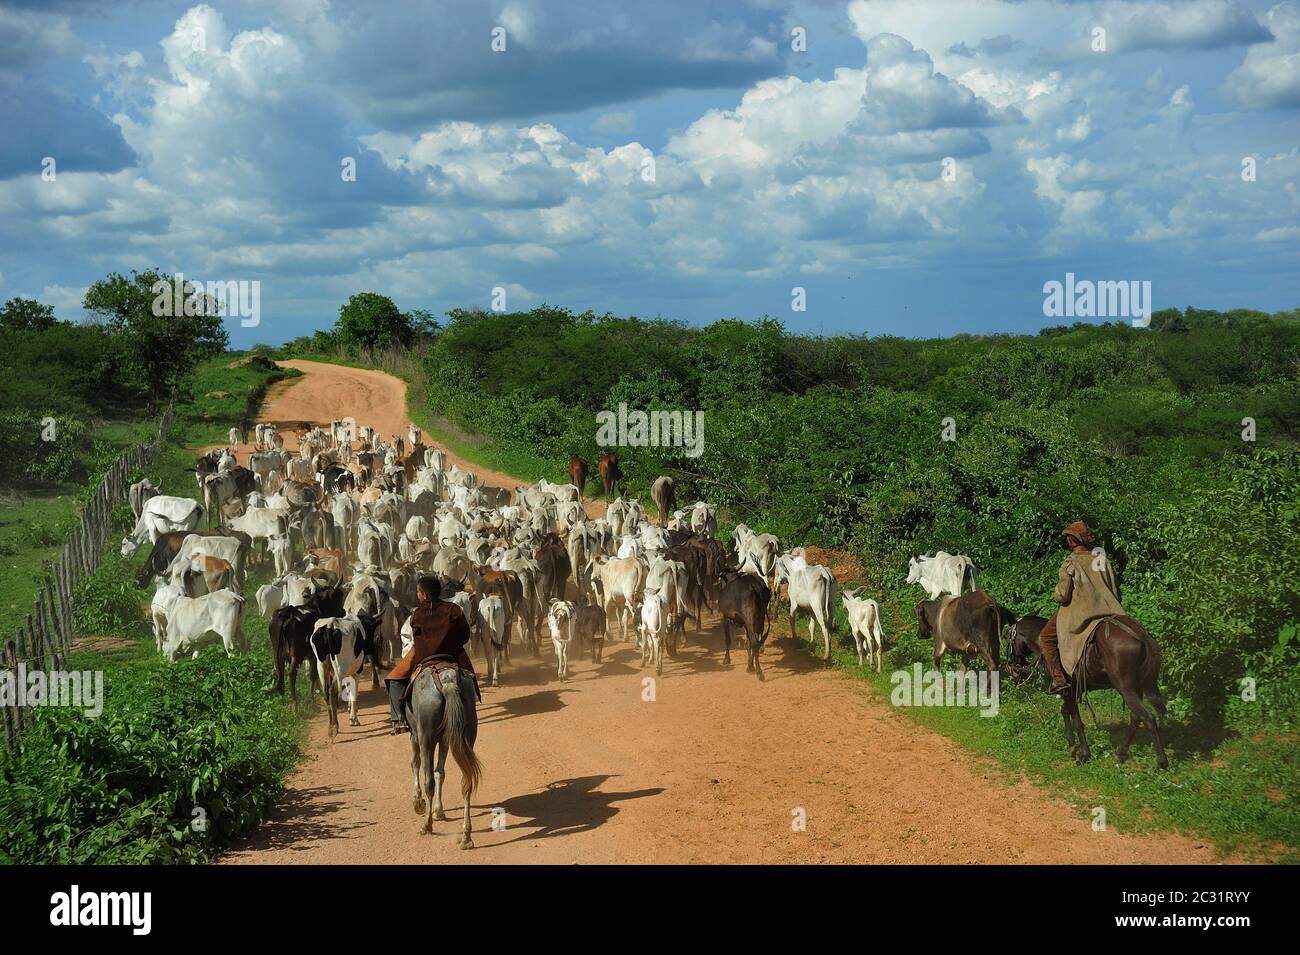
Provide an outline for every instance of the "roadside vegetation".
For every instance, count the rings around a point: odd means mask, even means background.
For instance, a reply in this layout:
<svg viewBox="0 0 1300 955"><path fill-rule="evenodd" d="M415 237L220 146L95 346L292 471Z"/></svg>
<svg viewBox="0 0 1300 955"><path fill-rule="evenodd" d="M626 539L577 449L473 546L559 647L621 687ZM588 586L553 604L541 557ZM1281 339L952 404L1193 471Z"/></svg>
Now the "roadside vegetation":
<svg viewBox="0 0 1300 955"><path fill-rule="evenodd" d="M682 506L701 498L717 504L728 528L741 520L784 541L842 551L860 568L860 581L880 603L890 646L881 676L858 669L840 606L836 666L888 695L891 672L930 660L931 646L917 639L913 608L923 592L904 583L908 555L941 549L973 557L983 586L1018 614L1051 613L1062 526L1081 517L1096 530L1118 568L1126 605L1162 644L1172 770L1157 772L1145 730L1126 766L1113 759L1127 716L1116 694L1093 693L1092 764L1077 767L1065 750L1058 703L1035 681L1022 689L1006 685L998 718L981 718L975 709L909 708L907 714L1063 794L1084 813L1104 805L1111 825L1127 829L1176 828L1213 838L1220 847L1300 861L1300 759L1295 720L1300 707L1300 550L1292 544L1300 531L1300 314L1168 309L1154 314L1151 329L1080 323L1028 335L962 336L941 340L793 335L775 321L720 321L706 327L542 308L509 314L457 310L406 347L352 339L341 325L291 343L274 354L386 367L411 382L411 418L468 460L529 480L564 480L569 453L598 458L596 413L619 409L704 411L704 454L694 459L675 447L617 447L630 490L646 499L655 475L672 474ZM789 636L781 611L772 639Z"/></svg>
<svg viewBox="0 0 1300 955"><path fill-rule="evenodd" d="M128 562L117 555L118 534L111 537L102 567L83 584L76 603L77 640L67 660L68 670L103 671L103 713L93 718L71 708L47 707L11 750L0 749L0 863L177 863L203 861L259 824L282 791L284 780L298 758L308 706L297 714L269 692L273 681L266 622L253 611L244 618L251 653L228 660L219 650L169 665L158 656L146 615L152 591L134 582L140 555ZM170 370L141 367L138 375L119 363L99 372L86 363L118 333L102 327L55 324L4 331L5 344L44 361L43 374L13 387L12 376L0 377L3 413L26 413L31 408L53 408L106 442L104 466L122 448L156 432L156 416L173 394L177 410L157 463L147 474L168 493L194 496L194 449L224 443L229 426L251 421L268 386L298 373L224 352L205 331ZM56 484L23 467L0 499L0 576L5 602L27 610L40 561L57 550L87 487L98 481L98 471L77 442ZM140 301L138 280L110 281L114 296ZM244 591L250 605L267 572L254 568ZM125 533L132 521L124 503L115 510L115 529Z"/></svg>

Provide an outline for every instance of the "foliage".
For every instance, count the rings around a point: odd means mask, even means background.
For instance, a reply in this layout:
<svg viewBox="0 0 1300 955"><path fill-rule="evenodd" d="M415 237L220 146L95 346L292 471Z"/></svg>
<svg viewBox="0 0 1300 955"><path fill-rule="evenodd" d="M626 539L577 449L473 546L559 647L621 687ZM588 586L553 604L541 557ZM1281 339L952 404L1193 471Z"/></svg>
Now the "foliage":
<svg viewBox="0 0 1300 955"><path fill-rule="evenodd" d="M0 862L83 864L177 863L204 861L214 849L259 823L279 792L297 756L296 725L290 712L267 690L272 670L266 655L227 658L218 652L169 666L153 655L127 666L110 667L104 675L104 711L97 717L85 717L79 709L49 707L11 751L0 754Z"/></svg>
<svg viewBox="0 0 1300 955"><path fill-rule="evenodd" d="M138 385L160 402L203 357L221 352L229 341L215 303L192 283L185 281L180 301L175 300L173 280L156 270L131 271L130 277L113 273L91 285L84 296L83 307L105 320L112 331L120 336L125 346L119 356L123 364L122 377Z"/></svg>
<svg viewBox="0 0 1300 955"><path fill-rule="evenodd" d="M43 332L52 327L56 322L54 306L43 304L33 298L15 297L7 301L0 309L0 330L18 332Z"/></svg>
<svg viewBox="0 0 1300 955"><path fill-rule="evenodd" d="M942 340L792 336L778 322L721 320L703 328L545 307L513 315L457 310L422 355L421 387L432 412L458 429L483 435L497 450L545 458L559 480L570 453L597 456L595 412L617 408L704 411L705 454L693 460L677 447L617 448L631 487L643 492L660 472L676 476L679 502L707 498L730 515L793 542L851 549L859 557L898 629L905 628L919 591L902 583L907 554L942 549L969 554L980 568L983 585L1019 613L1048 612L1062 551L1059 528L1081 517L1098 530L1121 575L1127 603L1161 641L1175 712L1218 717L1248 673L1260 682L1258 713L1278 715L1294 702L1298 655L1295 641L1278 647L1278 632L1300 620L1300 567L1293 546L1300 503L1300 324L1295 313L1165 311L1149 331L1116 324L1059 327L1035 336L963 336ZM1245 418L1253 419L1257 440L1243 440ZM956 441L941 438L946 418L953 419Z"/></svg>

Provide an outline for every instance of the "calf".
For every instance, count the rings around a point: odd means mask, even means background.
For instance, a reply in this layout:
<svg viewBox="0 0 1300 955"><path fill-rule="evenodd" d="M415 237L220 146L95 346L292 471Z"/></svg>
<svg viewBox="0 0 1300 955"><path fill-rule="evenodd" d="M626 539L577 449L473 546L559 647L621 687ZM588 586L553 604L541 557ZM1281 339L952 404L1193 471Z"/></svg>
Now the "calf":
<svg viewBox="0 0 1300 955"><path fill-rule="evenodd" d="M845 608L850 630L857 650L859 666L863 666L863 656L865 648L868 662L874 658L876 672L881 672L883 647L885 637L880 622L880 614L878 605L874 599L859 597L860 587L842 592L841 600Z"/></svg>
<svg viewBox="0 0 1300 955"><path fill-rule="evenodd" d="M591 647L591 658L594 663L602 663L604 642L606 638L606 613L601 607L588 605L578 605L575 617L575 633L579 640L579 658L581 658L584 643Z"/></svg>
<svg viewBox="0 0 1300 955"><path fill-rule="evenodd" d="M208 555L199 550L191 552L189 558L189 570L202 575L208 593L214 593L219 590L228 590L235 591L235 574L230 562L222 558Z"/></svg>

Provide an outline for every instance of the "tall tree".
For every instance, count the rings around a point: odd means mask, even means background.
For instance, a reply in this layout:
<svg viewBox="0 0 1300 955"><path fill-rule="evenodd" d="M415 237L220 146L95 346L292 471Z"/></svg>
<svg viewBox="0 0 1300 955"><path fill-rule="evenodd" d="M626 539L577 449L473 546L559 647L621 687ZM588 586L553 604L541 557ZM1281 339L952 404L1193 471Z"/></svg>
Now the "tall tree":
<svg viewBox="0 0 1300 955"><path fill-rule="evenodd" d="M229 339L214 300L206 296L198 286L185 281L178 297L172 279L156 270L134 271L128 277L115 272L91 285L84 296L83 307L105 321L113 334L123 339L127 374L158 400L166 395L200 359L225 350Z"/></svg>
<svg viewBox="0 0 1300 955"><path fill-rule="evenodd" d="M372 292L355 293L341 308L335 330L346 346L370 349L382 348L394 342L404 345L410 345L416 334L411 316L401 312L390 297Z"/></svg>

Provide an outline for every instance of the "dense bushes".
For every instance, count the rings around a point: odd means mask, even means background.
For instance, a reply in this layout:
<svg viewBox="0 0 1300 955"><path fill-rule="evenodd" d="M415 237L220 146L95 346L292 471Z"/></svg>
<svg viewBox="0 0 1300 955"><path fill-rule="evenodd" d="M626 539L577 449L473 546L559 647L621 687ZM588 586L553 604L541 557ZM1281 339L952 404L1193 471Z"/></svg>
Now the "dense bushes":
<svg viewBox="0 0 1300 955"><path fill-rule="evenodd" d="M156 659L108 669L104 679L105 704L103 714L91 719L75 709L49 708L0 763L0 862L105 864L203 861L211 850L259 823L280 791L298 753L294 719L278 698L267 693L272 667L264 654L227 658L217 651L169 666Z"/></svg>
<svg viewBox="0 0 1300 955"><path fill-rule="evenodd" d="M719 321L705 328L544 308L518 315L455 311L423 356L422 388L435 413L506 448L520 449L552 462L558 479L570 452L597 455L595 412L618 407L705 411L705 454L692 460L678 448L618 448L632 488L644 492L657 473L673 473L682 503L702 497L788 541L852 548L886 601L894 633L908 628L917 591L902 584L907 554L940 548L972 555L988 589L1020 613L1049 610L1061 553L1057 531L1079 517L1098 529L1121 573L1125 599L1162 642L1175 712L1217 715L1246 674L1260 680L1259 712L1286 713L1293 700L1282 690L1297 681L1296 646L1278 642L1279 631L1300 619L1300 550L1294 547L1300 503L1300 323L1295 315L1168 310L1156 332L1117 324L1053 329L1040 336L960 337L942 340L811 338L787 334L776 322ZM1243 441L1243 417L1255 420L1256 441ZM942 440L945 418L952 418L957 440Z"/></svg>

